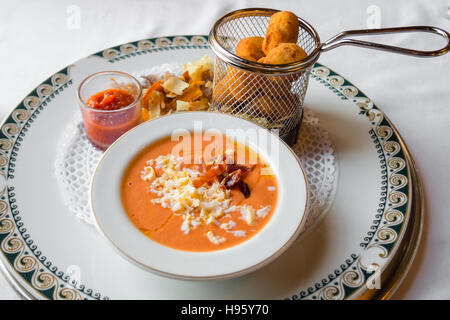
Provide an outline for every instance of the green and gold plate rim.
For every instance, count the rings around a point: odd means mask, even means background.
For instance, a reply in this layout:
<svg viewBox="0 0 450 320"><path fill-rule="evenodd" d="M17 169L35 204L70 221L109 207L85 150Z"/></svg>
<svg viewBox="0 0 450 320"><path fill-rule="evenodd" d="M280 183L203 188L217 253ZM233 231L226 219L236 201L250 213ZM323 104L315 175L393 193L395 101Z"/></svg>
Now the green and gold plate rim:
<svg viewBox="0 0 450 320"><path fill-rule="evenodd" d="M382 274L387 281L382 290L367 290L366 285L374 272L366 269L361 263L361 255L356 253L352 254L328 276L307 289L286 299L322 299L385 298L390 295L406 273L415 255L420 238L423 216L423 196L411 156L402 138L392 124L367 96L339 74L317 62L312 68L311 77L330 89L342 100L348 100L357 106L360 114L370 122L371 129L369 133L378 152L382 177L379 208L367 235L362 239L360 245L363 249L376 247L382 250L385 257L395 262L397 267L391 267ZM69 66L47 79L22 100L20 104L12 110L0 126L0 175L6 182L0 193L0 257L3 263L2 268L19 291L28 298L39 296L48 299L107 299L109 298L74 281L47 258L34 242L21 219L13 186L8 186L8 182L14 179L16 158L20 151L20 146L28 130L43 109L62 91L73 84ZM209 48L207 36L198 35L153 38L133 42L113 47L96 53L88 57L104 59L110 63L157 51ZM394 256L399 250L406 254L400 262ZM20 284L16 277L20 278L26 286ZM11 274L7 267L15 273Z"/></svg>

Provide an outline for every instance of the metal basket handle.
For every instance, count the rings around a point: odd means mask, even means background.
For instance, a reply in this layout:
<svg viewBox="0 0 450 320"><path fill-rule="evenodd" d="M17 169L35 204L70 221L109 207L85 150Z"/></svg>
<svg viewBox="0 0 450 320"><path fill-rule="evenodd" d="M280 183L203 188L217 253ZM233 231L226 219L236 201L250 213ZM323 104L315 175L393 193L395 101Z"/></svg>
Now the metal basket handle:
<svg viewBox="0 0 450 320"><path fill-rule="evenodd" d="M408 27L401 27L387 28L373 29L351 30L345 31L340 33L321 44L321 51L327 51L343 45L350 45L392 52L421 57L429 57L438 56L447 53L450 49L450 34L444 30L436 27L428 26L412 26ZM431 51L426 51L416 50L393 46L377 43L353 39L343 37L350 36L361 36L375 34L404 33L408 32L423 32L434 33L439 35L446 39L447 43L446 46L440 49Z"/></svg>

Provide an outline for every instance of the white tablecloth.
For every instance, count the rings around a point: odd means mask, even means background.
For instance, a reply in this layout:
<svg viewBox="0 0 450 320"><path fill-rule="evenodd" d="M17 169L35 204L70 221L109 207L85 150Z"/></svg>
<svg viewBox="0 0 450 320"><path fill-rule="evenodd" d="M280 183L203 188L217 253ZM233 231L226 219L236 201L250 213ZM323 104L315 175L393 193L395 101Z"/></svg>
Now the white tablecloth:
<svg viewBox="0 0 450 320"><path fill-rule="evenodd" d="M0 1L0 86L1 90L0 115L1 120L37 85L55 72L78 59L108 47L140 39L169 35L196 34L207 34L213 23L222 15L235 9L249 7L274 7L295 12L313 25L324 40L343 30L381 26L434 25L450 31L450 0L420 1L416 0L390 1L373 0L323 1L257 1L231 0L209 1L201 0L181 1L141 1L137 0L89 1L64 0L58 1ZM450 54L432 59L423 59L351 47L342 47L322 55L320 61L352 81L383 110L396 126L406 141L416 162L425 186L426 200L426 210L423 240L412 268L394 298L399 299L450 299L450 278L447 273L450 268L450 138ZM413 46L426 50L443 45L443 41L429 33L416 35L379 36L376 41L387 41L392 45ZM18 295L0 273L0 299L20 299Z"/></svg>

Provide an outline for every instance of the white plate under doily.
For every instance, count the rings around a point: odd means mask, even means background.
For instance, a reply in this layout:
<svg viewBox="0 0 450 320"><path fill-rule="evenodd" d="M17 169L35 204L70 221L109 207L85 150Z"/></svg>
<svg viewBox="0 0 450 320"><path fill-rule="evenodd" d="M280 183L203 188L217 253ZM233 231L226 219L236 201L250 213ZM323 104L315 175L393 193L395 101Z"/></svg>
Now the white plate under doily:
<svg viewBox="0 0 450 320"><path fill-rule="evenodd" d="M141 72L147 68L173 62L184 63L197 60L206 53L211 54L206 35L168 37L138 41L107 49L80 60L56 73L36 88L14 109L1 125L0 140L0 252L1 267L29 297L41 299L202 299L351 299L374 294L372 281L380 274L384 280L393 274L388 270L395 270L398 253L404 253L404 240L412 239L407 233L412 214L411 207L418 181L410 176L414 171L409 160L410 156L403 141L384 114L357 87L335 72L317 62L313 67L305 104L320 121L319 128L327 132L331 138L339 175L326 215L274 262L246 276L224 281L189 282L169 279L151 274L129 263L115 252L97 232L69 211L60 191L60 184L55 174L55 160L61 149L61 137L79 110L76 100L76 89L81 81L90 74L105 70L116 70L130 73ZM394 276L394 280L386 289L389 293L401 279L401 275ZM415 254L411 253L405 260L409 262Z"/></svg>

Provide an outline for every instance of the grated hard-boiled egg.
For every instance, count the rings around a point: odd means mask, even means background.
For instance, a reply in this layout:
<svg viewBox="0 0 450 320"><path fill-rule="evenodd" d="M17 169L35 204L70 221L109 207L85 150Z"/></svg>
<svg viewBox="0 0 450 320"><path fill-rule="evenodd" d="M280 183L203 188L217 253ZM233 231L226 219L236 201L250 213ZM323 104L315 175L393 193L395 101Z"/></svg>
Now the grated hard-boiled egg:
<svg viewBox="0 0 450 320"><path fill-rule="evenodd" d="M213 232L209 231L206 234L207 238L211 241L210 242L217 245L222 243L226 241L226 238L218 236L219 235L214 235Z"/></svg>
<svg viewBox="0 0 450 320"><path fill-rule="evenodd" d="M258 219L257 211L249 205L237 206L232 205L231 200L231 192L217 181L211 184L206 183L199 187L195 187L195 181L203 175L200 171L184 167L182 165L183 158L169 154L160 156L147 162L148 166L145 167L141 174L141 179L151 182L149 190L158 196L150 201L161 206L169 209L175 214L180 216L184 219L180 229L183 233L188 234L191 229L195 229L200 224L215 224L228 231L236 225L232 220L226 223L221 223L220 219L226 217L228 212L241 210L242 218L250 225L254 225ZM211 233L210 236L206 235L211 242L218 244L224 242ZM242 232L229 232L235 236L243 236ZM266 209L263 208L258 211L261 215L266 214ZM155 169L159 170L160 174L157 175Z"/></svg>

